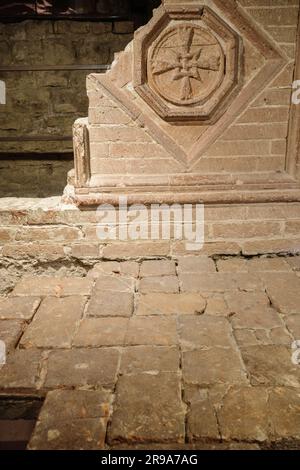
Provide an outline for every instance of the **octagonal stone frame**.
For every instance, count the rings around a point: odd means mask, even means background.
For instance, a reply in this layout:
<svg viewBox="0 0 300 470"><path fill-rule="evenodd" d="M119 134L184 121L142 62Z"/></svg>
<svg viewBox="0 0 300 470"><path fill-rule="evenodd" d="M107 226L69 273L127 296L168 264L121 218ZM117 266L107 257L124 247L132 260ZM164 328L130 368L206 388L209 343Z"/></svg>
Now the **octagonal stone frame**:
<svg viewBox="0 0 300 470"><path fill-rule="evenodd" d="M154 21L149 23L149 27L143 28L136 34L134 44L134 80L133 85L136 91L141 97L160 117L169 122L198 122L206 125L215 123L224 113L237 94L243 83L243 45L242 38L214 12L207 6L197 8L190 6L180 10L171 7L159 9ZM193 106L183 105L174 106L166 100L149 84L148 69L148 51L159 40L164 28L168 33L168 27L171 22L174 27L176 20L181 26L185 20L202 22L204 26L208 28L208 32L213 34L222 47L225 58L225 77L220 86L204 103ZM193 26L201 27L198 23Z"/></svg>

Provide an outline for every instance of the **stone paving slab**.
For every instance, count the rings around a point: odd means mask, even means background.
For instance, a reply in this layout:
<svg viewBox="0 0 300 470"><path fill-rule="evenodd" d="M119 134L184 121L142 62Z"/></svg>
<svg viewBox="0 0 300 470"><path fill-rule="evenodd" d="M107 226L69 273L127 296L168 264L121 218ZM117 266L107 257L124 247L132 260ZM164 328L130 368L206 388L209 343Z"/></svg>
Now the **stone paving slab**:
<svg viewBox="0 0 300 470"><path fill-rule="evenodd" d="M120 353L115 348L104 348L94 349L77 349L61 351L54 351L50 353L47 365L47 372L44 387L48 389L65 388L67 387L86 388L104 387L109 389L113 388L115 384L119 366Z"/></svg>
<svg viewBox="0 0 300 470"><path fill-rule="evenodd" d="M184 442L185 430L185 407L181 399L181 384L180 377L175 373L169 373L161 372L156 375L140 374L132 376L121 376L118 382L116 393L116 402L114 405L114 411L111 424L108 431L108 440L110 444L121 441L152 442Z"/></svg>
<svg viewBox="0 0 300 470"><path fill-rule="evenodd" d="M132 315L134 307L134 297L133 293L129 292L117 292L103 290L99 289L95 289L87 307L87 316L90 317L129 317Z"/></svg>
<svg viewBox="0 0 300 470"><path fill-rule="evenodd" d="M104 449L108 418L110 414L111 398L111 394L99 391L74 391L58 390L48 393L37 422L35 429L28 446L29 450L97 450Z"/></svg>
<svg viewBox="0 0 300 470"><path fill-rule="evenodd" d="M19 345L24 349L33 348L43 348L47 349L58 348L71 348L72 340L83 314L84 307L86 302L86 298L79 296L71 296L63 298L49 297L43 300L39 309L34 319L25 332Z"/></svg>
<svg viewBox="0 0 300 470"><path fill-rule="evenodd" d="M86 348L91 347L114 346L124 346L125 338L129 320L122 317L115 317L113 318L92 318L84 319L80 325L78 330L74 338L73 343L74 347L82 347Z"/></svg>
<svg viewBox="0 0 300 470"><path fill-rule="evenodd" d="M86 278L31 277L26 276L18 282L13 292L0 301L0 332L8 347L7 363L0 370L0 394L48 395L30 444L30 448L41 449L81 448L86 449L117 448L172 448L177 449L300 448L300 366L292 362L292 343L300 338L300 314L298 257L234 257L182 256L170 259L160 254L155 260L100 261L90 270Z"/></svg>
<svg viewBox="0 0 300 470"><path fill-rule="evenodd" d="M0 320L13 320L20 319L28 321L32 319L40 303L40 297L24 297L26 298L18 297L10 297L0 301Z"/></svg>
<svg viewBox="0 0 300 470"><path fill-rule="evenodd" d="M25 325L23 321L19 320L0 320L0 340L4 342L6 346L6 351L7 353L14 349L18 342L22 334Z"/></svg>
<svg viewBox="0 0 300 470"><path fill-rule="evenodd" d="M56 277L58 278L40 276L40 277L35 276L33 277L24 277L16 286L13 292L13 296L53 296L60 297L76 295L81 295L85 296L90 295L94 282L93 279L72 277L64 278Z"/></svg>
<svg viewBox="0 0 300 470"><path fill-rule="evenodd" d="M178 314L182 315L185 314L189 315L194 314L202 314L205 310L207 302L201 295L191 293L152 293L148 294L141 294L137 299L137 304L136 315L146 316L149 315L173 315Z"/></svg>

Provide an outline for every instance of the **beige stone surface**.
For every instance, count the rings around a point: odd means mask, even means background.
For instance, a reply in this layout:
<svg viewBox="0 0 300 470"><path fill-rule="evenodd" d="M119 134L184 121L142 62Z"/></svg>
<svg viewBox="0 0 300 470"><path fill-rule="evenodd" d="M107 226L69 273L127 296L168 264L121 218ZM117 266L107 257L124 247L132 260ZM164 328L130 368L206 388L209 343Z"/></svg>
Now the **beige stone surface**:
<svg viewBox="0 0 300 470"><path fill-rule="evenodd" d="M154 276L152 277L147 277L140 280L139 287L139 292L142 293L158 292L165 293L174 293L179 292L179 285L178 280L176 276Z"/></svg>
<svg viewBox="0 0 300 470"><path fill-rule="evenodd" d="M299 367L292 363L292 342L298 338L298 313L283 314L277 310L264 289L242 290L238 287L237 278L239 274L251 280L257 273L224 271L199 275L213 277L218 289L225 280L234 289L214 292L140 293L138 279L121 270L122 261L110 265L104 276L101 270L99 286L91 291L89 296L53 295L54 281L46 296L45 276L40 284L42 293L33 298L29 291L18 296L1 300L7 313L13 316L15 304L17 319L0 320L0 337L4 330L1 325L8 324L14 345L21 325L26 329L20 343L28 347L28 336L33 343L30 349L10 349L6 364L0 370L0 390L6 394L43 394L52 390L58 391L49 402L47 414L37 424L29 447L39 449L60 449L64 448L101 449L106 446L115 448L133 448L145 445L153 449L164 446L196 449L271 448L297 447L299 440L299 398L300 376ZM298 279L296 273L283 271L282 263L272 261L275 270L266 272L266 258L259 258L263 265L257 271L263 284L271 285L281 277L285 285ZM290 299L279 291L282 309L290 312ZM78 288L78 278L68 278L68 293ZM131 279L129 292L119 285L124 278ZM33 317L35 301L44 297ZM136 282L136 294L131 290L132 282ZM71 395L74 390L83 394ZM95 395L84 395L91 390ZM198 277L198 272L188 274ZM141 279L154 279L150 276Z"/></svg>
<svg viewBox="0 0 300 470"><path fill-rule="evenodd" d="M186 383L193 384L198 384L202 386L209 386L219 384L230 383L232 384L247 383L246 375L242 361L238 352L236 349L231 349L215 346L208 349L202 349L184 352L182 357L183 363L182 367L183 371L183 378Z"/></svg>
<svg viewBox="0 0 300 470"><path fill-rule="evenodd" d="M174 373L168 373L162 372L156 375L140 374L132 376L126 376L120 377L117 387L117 398L114 408L111 425L108 434L108 438L110 443L121 441L126 442L138 443L147 442L172 442L179 443L184 441L184 426L185 408L181 401L181 388L179 376Z"/></svg>
<svg viewBox="0 0 300 470"><path fill-rule="evenodd" d="M182 315L186 314L188 315L194 314L199 315L204 312L206 305L206 301L200 294L186 293L151 293L149 294L142 294L137 297L137 304L136 315L146 316L149 315L171 315L178 314Z"/></svg>
<svg viewBox="0 0 300 470"><path fill-rule="evenodd" d="M300 305L300 278L296 276L296 273L278 274L271 273L270 275L264 275L263 280L265 284L268 296L269 296L272 303L275 308L282 313L287 314L299 313Z"/></svg>
<svg viewBox="0 0 300 470"><path fill-rule="evenodd" d="M0 341L3 341L5 343L7 354L10 350L14 349L18 342L18 341L22 334L24 327L24 322L20 320L0 320Z"/></svg>
<svg viewBox="0 0 300 470"><path fill-rule="evenodd" d="M59 390L48 393L45 402L39 415L38 421L28 447L31 450L97 450L104 449L107 423L110 411L111 396L108 392L90 391L76 391Z"/></svg>
<svg viewBox="0 0 300 470"><path fill-rule="evenodd" d="M134 317L129 320L129 322L125 340L125 345L144 345L167 346L178 344L177 335L176 319L169 317L147 316L149 317Z"/></svg>
<svg viewBox="0 0 300 470"><path fill-rule="evenodd" d="M276 310L266 306L257 306L256 308L238 311L231 317L231 321L233 328L238 329L271 329L284 326L282 320Z"/></svg>
<svg viewBox="0 0 300 470"><path fill-rule="evenodd" d="M191 401L187 418L187 433L189 441L190 442L209 439L214 440L220 440L220 435L216 412L209 399L208 392L203 389L196 394Z"/></svg>
<svg viewBox="0 0 300 470"><path fill-rule="evenodd" d="M78 387L91 388L98 387L113 388L116 381L118 369L119 357L119 352L113 348L105 348L93 349L77 349L61 351L54 351L50 353L47 366L47 373L44 386L51 389L60 388L71 387L80 388Z"/></svg>
<svg viewBox="0 0 300 470"><path fill-rule="evenodd" d="M79 296L69 296L71 297L61 298L50 297L43 300L33 321L27 328L20 342L21 347L27 349L36 347L39 348L71 348L72 340L83 314L84 307L86 302L86 298Z"/></svg>
<svg viewBox="0 0 300 470"><path fill-rule="evenodd" d="M229 322L226 318L220 317L215 317L211 315L205 315L201 316L179 316L179 337L181 346L183 350L189 350L214 347L217 343L219 347L229 348L233 348L235 345L231 327Z"/></svg>
<svg viewBox="0 0 300 470"><path fill-rule="evenodd" d="M176 372L179 368L179 361L180 357L178 348L171 346L154 346L150 345L148 346L133 346L127 347L123 350L121 358L120 373L126 375L145 373L152 374L160 372Z"/></svg>
<svg viewBox="0 0 300 470"><path fill-rule="evenodd" d="M143 262L140 269L140 276L141 278L154 276L155 277L159 275L162 276L171 276L176 274L176 268L175 263L174 261L164 260L149 260Z"/></svg>
<svg viewBox="0 0 300 470"><path fill-rule="evenodd" d="M114 261L109 261L105 262L97 263L88 273L87 277L96 278L100 277L104 274L119 274L136 278L138 277L139 269L139 265L137 262L131 261L120 262Z"/></svg>
<svg viewBox="0 0 300 470"><path fill-rule="evenodd" d="M20 296L26 296L29 294L32 296L54 296L58 297L82 295L85 296L90 294L93 284L93 280L84 278L63 278L45 277L41 276L39 277L24 277L16 286L13 292L13 295Z"/></svg>
<svg viewBox="0 0 300 470"><path fill-rule="evenodd" d="M204 256L187 256L183 257L178 257L178 272L194 273L203 272L216 272L216 268L214 263L212 259L208 257Z"/></svg>
<svg viewBox="0 0 300 470"><path fill-rule="evenodd" d="M42 359L42 355L40 351L33 350L27 351L18 350L7 357L7 362L0 371L0 390L4 390L8 391L15 390L31 391L36 389L38 385L40 376L40 367Z"/></svg>
<svg viewBox="0 0 300 470"><path fill-rule="evenodd" d="M0 320L18 319L22 319L27 321L32 319L40 303L40 299L37 297L28 297L24 298L16 297L10 297L0 301Z"/></svg>
<svg viewBox="0 0 300 470"><path fill-rule="evenodd" d="M241 441L246 441L263 442L267 441L270 431L268 407L268 391L260 387L255 388L247 387L234 387L228 392L224 398L222 406L218 412L218 416L222 438L226 441L234 440Z"/></svg>
<svg viewBox="0 0 300 470"><path fill-rule="evenodd" d="M299 387L300 383L300 370L298 366L293 365L292 360L292 349L285 346L278 346L271 344L273 345L247 347L240 350L252 385L267 385L282 386Z"/></svg>
<svg viewBox="0 0 300 470"><path fill-rule="evenodd" d="M86 312L88 317L128 317L132 315L134 307L134 297L133 293L129 292L120 292L108 291L97 288L93 291L93 295L88 303Z"/></svg>
<svg viewBox="0 0 300 470"><path fill-rule="evenodd" d="M104 275L97 277L95 287L93 293L105 291L110 292L134 292L135 282L133 278L124 276L116 277L111 276L107 275Z"/></svg>
<svg viewBox="0 0 300 470"><path fill-rule="evenodd" d="M288 329L296 340L300 339L300 313L292 315L290 315L284 318L284 321Z"/></svg>
<svg viewBox="0 0 300 470"><path fill-rule="evenodd" d="M204 273L199 274L189 273L179 274L179 280L182 292L197 292L201 293L210 292L220 292L220 293L233 290L237 288L237 285L235 279L233 279L225 273L206 274Z"/></svg>
<svg viewBox="0 0 300 470"><path fill-rule="evenodd" d="M86 347L119 346L123 346L128 325L128 319L120 317L115 317L113 318L94 318L84 319L81 323L73 341L73 345L76 347Z"/></svg>

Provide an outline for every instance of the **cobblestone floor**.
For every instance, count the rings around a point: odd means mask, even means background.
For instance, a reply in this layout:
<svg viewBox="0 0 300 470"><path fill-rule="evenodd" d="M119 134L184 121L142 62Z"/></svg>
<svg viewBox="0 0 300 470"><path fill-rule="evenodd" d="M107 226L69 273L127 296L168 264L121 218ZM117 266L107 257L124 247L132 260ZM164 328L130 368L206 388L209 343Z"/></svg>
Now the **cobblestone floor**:
<svg viewBox="0 0 300 470"><path fill-rule="evenodd" d="M9 352L7 362L0 371L0 391L2 395L40 395L46 398L29 445L31 449L72 449L133 448L241 448L300 447L300 365L296 365L297 351L292 350L292 343L300 338L300 257L246 258L234 257L214 260L207 257L184 256L174 260L165 259L144 261L100 262L84 278L22 277L8 297L0 300L0 339L5 341Z"/></svg>

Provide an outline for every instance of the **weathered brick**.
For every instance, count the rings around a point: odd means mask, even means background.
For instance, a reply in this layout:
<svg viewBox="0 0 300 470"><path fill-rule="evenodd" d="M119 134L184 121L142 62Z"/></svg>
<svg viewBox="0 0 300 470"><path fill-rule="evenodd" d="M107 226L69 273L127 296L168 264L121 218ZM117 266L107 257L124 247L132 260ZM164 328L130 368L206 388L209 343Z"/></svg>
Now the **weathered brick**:
<svg viewBox="0 0 300 470"><path fill-rule="evenodd" d="M181 345L183 350L189 350L199 348L207 348L215 346L216 344L221 347L226 347L231 348L235 346L230 324L226 318L207 315L200 316L182 316L179 320L179 336Z"/></svg>

